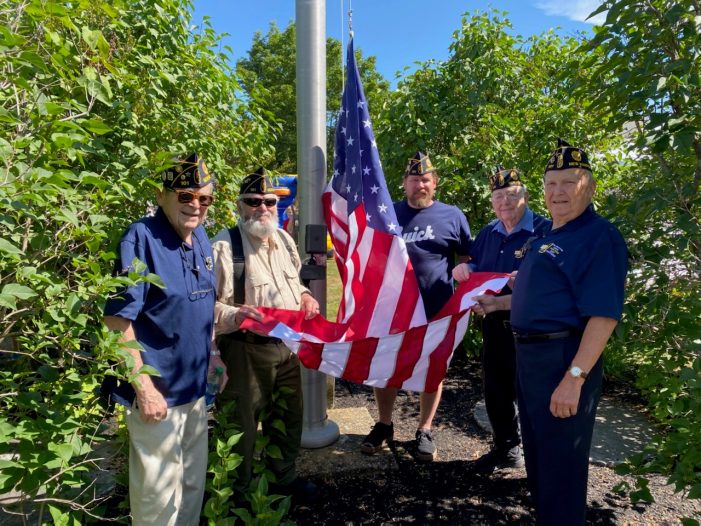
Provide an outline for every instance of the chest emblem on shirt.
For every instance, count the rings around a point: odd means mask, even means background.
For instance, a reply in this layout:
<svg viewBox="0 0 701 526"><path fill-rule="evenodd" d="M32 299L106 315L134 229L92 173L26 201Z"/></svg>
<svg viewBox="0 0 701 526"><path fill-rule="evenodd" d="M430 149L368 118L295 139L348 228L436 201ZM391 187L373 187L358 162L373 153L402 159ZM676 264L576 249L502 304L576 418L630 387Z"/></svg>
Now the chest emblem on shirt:
<svg viewBox="0 0 701 526"><path fill-rule="evenodd" d="M212 257L208 256L204 258L205 265L208 271L212 272L214 266Z"/></svg>
<svg viewBox="0 0 701 526"><path fill-rule="evenodd" d="M548 243L540 246L539 251L540 254L547 254L554 258L565 251L560 247L554 243Z"/></svg>
<svg viewBox="0 0 701 526"><path fill-rule="evenodd" d="M418 226L414 227L413 231L409 232L403 232L402 235L403 238L406 243L411 243L425 240L430 239L435 239L431 225L427 225L425 230L420 230Z"/></svg>

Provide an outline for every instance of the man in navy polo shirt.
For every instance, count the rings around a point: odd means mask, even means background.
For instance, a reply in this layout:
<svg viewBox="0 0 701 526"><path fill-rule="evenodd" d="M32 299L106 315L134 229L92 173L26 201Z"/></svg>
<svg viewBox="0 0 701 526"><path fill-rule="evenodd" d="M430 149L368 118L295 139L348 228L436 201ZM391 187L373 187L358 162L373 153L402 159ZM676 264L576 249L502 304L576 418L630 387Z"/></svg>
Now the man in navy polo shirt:
<svg viewBox="0 0 701 526"><path fill-rule="evenodd" d="M483 374L483 385L486 408L493 432L493 449L476 461L475 467L477 471L488 473L501 468L519 468L524 466L518 422L516 383L516 351L509 321L510 313L507 309L487 313L482 320L483 350L482 356ZM453 276L457 282L467 281L471 271L510 273L518 269L523 260L525 244L532 236L540 234L551 225L548 220L532 212L528 206L528 193L517 170L498 166L496 172L490 177L491 201L496 218L481 230L471 247L469 264L460 264L453 269ZM511 295L511 290L506 286L499 296Z"/></svg>
<svg viewBox="0 0 701 526"><path fill-rule="evenodd" d="M438 175L428 156L419 151L409 161L403 180L403 186L406 196L405 200L394 203L396 214L418 282L428 321L437 314L451 296L454 290L451 275L456 256L462 261L467 261L471 243L470 230L464 213L457 208L435 200L435 192L438 182ZM394 388L375 388L375 394L380 418L362 444L361 449L365 454L373 454L382 448L385 441L389 444L393 439L392 413L398 390ZM433 441L432 422L439 404L442 390L442 382L435 393L420 392L420 416L415 438L416 457L422 461L432 461L437 456L437 449Z"/></svg>
<svg viewBox="0 0 701 526"><path fill-rule="evenodd" d="M211 246L202 225L213 199L213 180L203 160L195 153L164 172L162 189L157 191L158 208L154 217L143 218L129 227L120 241L115 269L117 275L133 271L136 258L147 267L143 272L158 275L164 284L163 288L145 281L121 291L107 302L104 312L107 328L121 332L123 342L136 341L142 349L125 348L134 358L133 373L138 375L133 384L121 383L112 392L113 399L126 407L126 419L130 443L129 466L129 490L132 519L135 525L199 524L203 497L207 462L207 425L204 398L208 369L224 366L212 344L215 297L215 281ZM137 374L144 364L155 368L161 376ZM226 381L226 372L222 378L222 386Z"/></svg>
<svg viewBox="0 0 701 526"><path fill-rule="evenodd" d="M479 300L485 312L511 307L511 322L516 342L519 413L529 488L536 506L538 525L585 525L589 452L602 381L602 352L622 314L627 258L625 241L613 225L594 212L591 204L596 185L586 153L560 140L549 160L544 173L545 202L552 217L552 228L531 243L514 283L512 296Z"/></svg>

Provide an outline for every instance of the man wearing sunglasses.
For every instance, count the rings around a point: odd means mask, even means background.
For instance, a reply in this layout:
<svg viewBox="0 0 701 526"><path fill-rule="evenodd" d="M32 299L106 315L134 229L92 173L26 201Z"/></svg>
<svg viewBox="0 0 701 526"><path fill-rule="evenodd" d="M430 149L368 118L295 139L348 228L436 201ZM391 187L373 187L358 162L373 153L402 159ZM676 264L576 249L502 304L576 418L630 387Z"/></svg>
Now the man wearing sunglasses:
<svg viewBox="0 0 701 526"><path fill-rule="evenodd" d="M131 511L134 525L199 524L204 490L207 461L207 422L204 398L208 370L224 366L212 342L215 295L212 249L202 224L213 201L213 180L203 160L195 153L163 173L163 188L157 191L158 209L153 217L145 217L128 227L119 245L115 270L118 275L134 271L133 263L137 258L146 268L141 274L157 274L166 287L143 281L126 288L108 300L104 310L106 326L122 333L122 342L137 341L141 349L125 348L133 356L135 373L145 365L155 368L160 375L139 374L136 382L118 384L109 389L115 401L125 406L130 445L129 466L129 487ZM221 383L227 382L225 372Z"/></svg>
<svg viewBox="0 0 701 526"><path fill-rule="evenodd" d="M230 418L240 426L243 435L234 448L244 459L238 469L237 490L245 491L251 479L258 420L262 418L263 431L280 450L281 458L269 460L276 479L276 491L292 495L297 502L308 503L316 499L319 489L313 484L296 476L295 461L299 452L302 428L302 399L300 365L299 360L279 339L239 330L239 324L248 317L259 320L263 317L256 308L261 306L304 311L307 320L319 313L319 304L299 279L300 260L293 239L283 230L278 228L277 206L278 198L264 170L260 169L242 180L238 201L239 223L234 229L222 230L216 237L213 244L217 281L217 297L215 325L219 347L232 378L219 398L222 408L230 401L236 401ZM281 395L286 407L284 411L274 413L273 396ZM274 424L275 419L283 420L285 432L281 433Z"/></svg>

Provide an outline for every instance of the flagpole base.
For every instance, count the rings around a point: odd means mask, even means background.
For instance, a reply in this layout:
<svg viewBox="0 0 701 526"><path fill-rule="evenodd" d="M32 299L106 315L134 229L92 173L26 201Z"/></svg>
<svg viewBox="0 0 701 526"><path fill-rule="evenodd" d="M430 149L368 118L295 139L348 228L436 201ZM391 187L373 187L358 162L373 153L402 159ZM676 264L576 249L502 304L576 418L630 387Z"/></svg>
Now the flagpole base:
<svg viewBox="0 0 701 526"><path fill-rule="evenodd" d="M334 422L328 419L319 427L312 429L303 429L301 440L301 447L309 449L315 449L327 446L337 441L340 435L339 425Z"/></svg>

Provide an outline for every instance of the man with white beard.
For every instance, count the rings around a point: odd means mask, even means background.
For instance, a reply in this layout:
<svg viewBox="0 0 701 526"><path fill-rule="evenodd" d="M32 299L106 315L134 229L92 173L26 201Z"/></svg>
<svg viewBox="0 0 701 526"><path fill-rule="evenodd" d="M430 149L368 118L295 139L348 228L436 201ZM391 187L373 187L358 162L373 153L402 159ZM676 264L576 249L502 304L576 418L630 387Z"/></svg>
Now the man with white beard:
<svg viewBox="0 0 701 526"><path fill-rule="evenodd" d="M313 501L318 496L318 489L313 483L297 478L295 464L301 441L303 408L299 359L277 338L263 336L238 328L246 317L260 320L262 316L256 307L270 307L304 311L307 319L319 314L319 304L299 279L300 260L293 240L286 232L278 228L277 206L278 200L263 167L243 179L237 203L240 221L237 227L220 231L212 242L217 280L217 300L215 308L215 329L219 349L229 372L229 382L217 400L222 408L230 401L236 402L229 416L244 434L234 448L244 459L237 469L236 489L246 492L251 480L258 421L262 419L263 432L280 451L280 458L269 458L276 485L275 491L292 495L295 500L302 503ZM273 395L281 396L287 405L284 411L274 411ZM273 422L279 419L284 423L284 433Z"/></svg>

